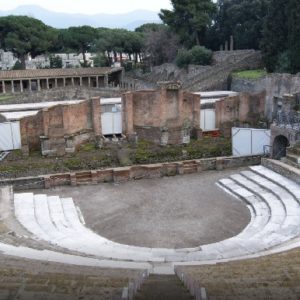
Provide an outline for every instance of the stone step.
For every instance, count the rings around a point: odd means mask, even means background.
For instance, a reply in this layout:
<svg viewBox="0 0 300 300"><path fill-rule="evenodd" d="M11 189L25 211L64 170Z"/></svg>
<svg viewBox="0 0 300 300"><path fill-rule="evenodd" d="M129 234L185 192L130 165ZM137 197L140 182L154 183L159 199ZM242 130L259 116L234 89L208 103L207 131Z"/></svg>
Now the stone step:
<svg viewBox="0 0 300 300"><path fill-rule="evenodd" d="M270 215L272 216L276 216L285 217L286 214L284 205L283 204L272 192L270 192L241 174L234 174L236 175L232 175L229 177L235 181L235 182L259 197L263 199L263 201L267 204L270 209Z"/></svg>
<svg viewBox="0 0 300 300"><path fill-rule="evenodd" d="M287 154L291 154L300 155L300 146L294 146L292 147L288 147L286 150Z"/></svg>
<svg viewBox="0 0 300 300"><path fill-rule="evenodd" d="M37 238L44 240L52 244L69 250L79 252L85 255L90 255L102 258L139 261L144 262L150 261L157 262L163 262L166 255L170 256L174 255L179 262L187 254L183 252L178 252L174 249L154 249L143 247L138 247L121 244L113 242L95 233L83 225L80 216L81 216L72 199L68 198L61 199L57 196L35 195L31 193L15 194L15 208L17 217L23 226Z"/></svg>
<svg viewBox="0 0 300 300"><path fill-rule="evenodd" d="M286 211L286 215L291 216L300 216L300 207L299 203L294 195L290 192L283 188L279 185L268 179L251 171L242 171L241 174L245 177L276 196L280 201L284 207L285 211Z"/></svg>
<svg viewBox="0 0 300 300"><path fill-rule="evenodd" d="M263 166L277 173L282 175L288 179L289 179L299 184L300 184L300 170L297 168L289 165L280 161L271 159L263 158L262 158L261 162L262 166Z"/></svg>
<svg viewBox="0 0 300 300"><path fill-rule="evenodd" d="M300 167L300 155L299 155L292 153L288 153L286 154L286 158L289 162L290 161L295 164Z"/></svg>
<svg viewBox="0 0 300 300"><path fill-rule="evenodd" d="M264 160L266 165L271 166L271 169L263 165L250 167L251 170L261 176L269 180L278 185L294 196L300 204L300 185L299 187L300 179L298 176L300 176L300 172L298 170L280 162L275 160ZM299 184L295 179L295 181L288 178L280 173L282 171L283 174L291 174L289 176L299 180Z"/></svg>
<svg viewBox="0 0 300 300"><path fill-rule="evenodd" d="M190 300L195 299L184 286L177 276L173 275L150 275L145 281L142 286L140 290L135 297L135 300L176 300Z"/></svg>

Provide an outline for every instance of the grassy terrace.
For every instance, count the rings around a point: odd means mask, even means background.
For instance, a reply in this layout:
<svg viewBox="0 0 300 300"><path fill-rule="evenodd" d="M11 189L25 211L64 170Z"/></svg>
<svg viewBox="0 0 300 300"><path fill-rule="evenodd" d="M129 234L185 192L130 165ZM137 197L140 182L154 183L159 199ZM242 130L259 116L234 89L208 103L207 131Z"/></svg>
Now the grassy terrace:
<svg viewBox="0 0 300 300"><path fill-rule="evenodd" d="M166 146L162 147L146 141L140 141L137 145L133 145L123 142L122 146L115 144L111 144L101 149L97 149L93 143L82 146L76 153L63 157L44 158L39 152L33 152L27 157L23 157L21 151L17 151L11 152L5 160L0 163L0 179L13 177L34 176L38 175L73 171L78 170L84 170L99 169L109 167L116 167L137 164L144 164L185 160L192 159L231 155L231 139L219 138L205 137L198 141L194 140L188 145Z"/></svg>
<svg viewBox="0 0 300 300"><path fill-rule="evenodd" d="M254 80L259 79L267 75L267 72L265 70L261 69L256 69L258 70L248 70L235 72L231 75L235 78L243 79Z"/></svg>

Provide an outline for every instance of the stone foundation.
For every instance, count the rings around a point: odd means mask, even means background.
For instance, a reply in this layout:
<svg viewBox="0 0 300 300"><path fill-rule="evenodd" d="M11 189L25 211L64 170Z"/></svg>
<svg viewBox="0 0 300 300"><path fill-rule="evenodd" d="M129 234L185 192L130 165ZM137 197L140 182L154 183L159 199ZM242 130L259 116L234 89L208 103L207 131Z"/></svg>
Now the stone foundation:
<svg viewBox="0 0 300 300"><path fill-rule="evenodd" d="M261 156L245 156L243 157L223 157L192 160L178 162L143 165L136 165L128 167L104 169L103 170L81 171L69 173L57 174L34 177L21 178L4 180L0 181L0 186L13 185L15 190L37 189L44 188L48 189L54 187L68 185L75 186L85 184L98 184L108 182L122 183L132 180L158 178L168 176L184 175L186 174L199 173L210 170L222 170L261 164Z"/></svg>

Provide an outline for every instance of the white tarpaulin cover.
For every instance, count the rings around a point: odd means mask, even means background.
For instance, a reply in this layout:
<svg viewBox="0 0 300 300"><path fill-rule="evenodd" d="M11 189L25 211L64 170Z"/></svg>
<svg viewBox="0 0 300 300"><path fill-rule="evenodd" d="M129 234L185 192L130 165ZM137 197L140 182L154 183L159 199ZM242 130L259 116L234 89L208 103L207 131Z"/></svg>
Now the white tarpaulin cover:
<svg viewBox="0 0 300 300"><path fill-rule="evenodd" d="M200 114L200 127L203 131L214 130L216 129L216 120L215 109L201 109Z"/></svg>
<svg viewBox="0 0 300 300"><path fill-rule="evenodd" d="M102 134L104 135L108 135L121 134L122 132L122 118L121 105L117 104L112 104L114 105L104 105L104 110L105 112L101 114Z"/></svg>
<svg viewBox="0 0 300 300"><path fill-rule="evenodd" d="M271 146L271 131L267 129L263 129L241 128L232 128L232 146L233 156L237 156L256 155L264 154L265 148Z"/></svg>
<svg viewBox="0 0 300 300"><path fill-rule="evenodd" d="M10 150L21 149L21 142L20 127L20 123L18 122L9 122L5 123L0 123L0 151L6 151Z"/></svg>

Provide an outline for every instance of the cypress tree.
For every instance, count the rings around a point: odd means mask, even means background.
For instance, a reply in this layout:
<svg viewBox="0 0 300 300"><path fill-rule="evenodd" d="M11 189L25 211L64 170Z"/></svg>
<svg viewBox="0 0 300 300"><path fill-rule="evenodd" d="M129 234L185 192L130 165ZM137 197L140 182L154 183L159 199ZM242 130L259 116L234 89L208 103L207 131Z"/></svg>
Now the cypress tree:
<svg viewBox="0 0 300 300"><path fill-rule="evenodd" d="M281 54L288 50L288 25L287 10L288 0L271 0L268 8L268 12L265 21L263 31L263 37L261 47L263 54L265 63L268 71L270 72L274 72L279 62L279 58ZM300 1L299 0L295 0L294 2Z"/></svg>
<svg viewBox="0 0 300 300"><path fill-rule="evenodd" d="M298 0L289 0L288 3L287 7L288 21L288 45L290 60L291 68L291 72L294 73L300 72L300 1Z"/></svg>

